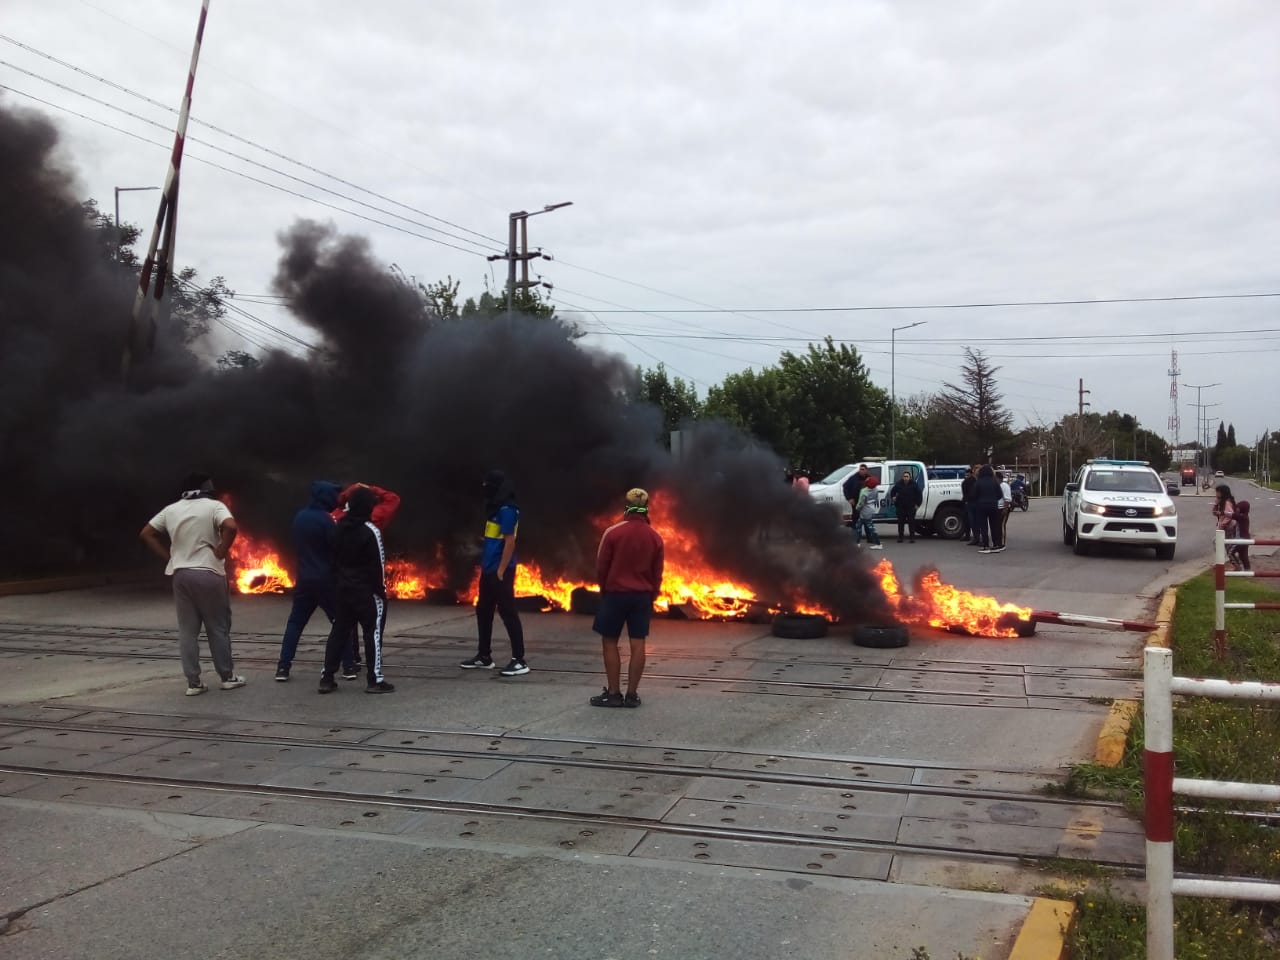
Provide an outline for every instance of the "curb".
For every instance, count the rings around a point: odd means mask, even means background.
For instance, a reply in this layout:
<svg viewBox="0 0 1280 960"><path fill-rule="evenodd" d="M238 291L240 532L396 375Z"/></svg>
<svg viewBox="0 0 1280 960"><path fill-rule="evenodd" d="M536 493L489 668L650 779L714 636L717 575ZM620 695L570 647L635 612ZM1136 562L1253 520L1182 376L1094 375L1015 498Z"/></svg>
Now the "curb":
<svg viewBox="0 0 1280 960"><path fill-rule="evenodd" d="M1075 920L1075 904L1069 901L1035 898L1014 944L1008 960L1067 960L1066 936Z"/></svg>
<svg viewBox="0 0 1280 960"><path fill-rule="evenodd" d="M1116 767L1122 760L1129 730L1140 706L1139 702L1134 700L1120 700L1113 704L1098 736L1095 751L1095 762L1103 766ZM1177 587L1167 587L1162 593L1156 616L1156 628L1147 637L1145 645L1165 648L1169 646L1169 630L1176 605Z"/></svg>
<svg viewBox="0 0 1280 960"><path fill-rule="evenodd" d="M84 574L38 579L0 582L0 597L38 594L124 584L132 584L158 580L156 573L152 571L131 570L114 573Z"/></svg>

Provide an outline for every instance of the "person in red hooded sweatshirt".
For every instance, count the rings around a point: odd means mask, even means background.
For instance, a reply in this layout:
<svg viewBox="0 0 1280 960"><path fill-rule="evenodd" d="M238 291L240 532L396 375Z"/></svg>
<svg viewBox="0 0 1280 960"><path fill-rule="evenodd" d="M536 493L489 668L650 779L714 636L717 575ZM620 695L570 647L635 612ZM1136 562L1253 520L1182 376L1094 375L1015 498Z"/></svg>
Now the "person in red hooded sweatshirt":
<svg viewBox="0 0 1280 960"><path fill-rule="evenodd" d="M661 536L651 527L648 512L649 495L644 489L634 488L626 493L624 519L604 532L598 548L597 577L601 593L593 630L601 635L607 685L601 694L590 698L590 705L604 707L637 707L641 704L637 689L645 664L645 643L649 630L652 607L660 591L664 564L664 545ZM627 628L630 644L627 691L624 697L620 684L621 668L619 642L624 624Z"/></svg>
<svg viewBox="0 0 1280 960"><path fill-rule="evenodd" d="M382 534L399 509L401 498L394 492L365 482L355 482L340 490L336 506L331 514L334 521L339 521L346 515L350 495L358 489L367 489L373 493L375 500L370 521ZM361 675L362 667L357 627L351 627L347 645L344 649L342 675L344 679L356 679ZM385 628L386 606L383 602L379 632Z"/></svg>

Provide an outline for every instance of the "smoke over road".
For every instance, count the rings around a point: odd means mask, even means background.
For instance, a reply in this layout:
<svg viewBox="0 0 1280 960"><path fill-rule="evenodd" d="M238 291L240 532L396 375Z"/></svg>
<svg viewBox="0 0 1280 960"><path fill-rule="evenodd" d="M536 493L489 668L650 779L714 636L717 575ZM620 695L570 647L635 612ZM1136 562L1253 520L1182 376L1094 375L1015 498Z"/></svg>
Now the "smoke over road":
<svg viewBox="0 0 1280 960"><path fill-rule="evenodd" d="M365 480L398 490L405 501L388 537L391 548L414 558L446 557L456 586L468 582L482 525L479 479L495 466L512 476L522 508L521 554L552 574L591 579L598 519L620 515L622 492L637 485L652 489L654 514L667 511L701 543L708 564L747 582L764 598L808 598L850 617L882 608L881 592L831 516L783 484L781 460L723 424L701 427L677 464L662 446L660 412L626 400L636 372L622 357L581 347L558 322L526 316L440 322L413 291L372 258L366 241L305 220L283 232L275 284L318 349L304 357L273 351L256 368L215 370L164 329L127 391L120 385L119 360L136 280L131 271L111 262L82 212L72 176L55 163L56 132L45 119L0 105L0 195L12 218L0 241L0 457L6 471L4 576L18 576L147 563L136 532L158 508L176 497L179 478L190 469L207 469L230 498L242 526L288 549L288 525L311 479ZM802 546L782 550L759 534L762 528L796 534Z"/></svg>

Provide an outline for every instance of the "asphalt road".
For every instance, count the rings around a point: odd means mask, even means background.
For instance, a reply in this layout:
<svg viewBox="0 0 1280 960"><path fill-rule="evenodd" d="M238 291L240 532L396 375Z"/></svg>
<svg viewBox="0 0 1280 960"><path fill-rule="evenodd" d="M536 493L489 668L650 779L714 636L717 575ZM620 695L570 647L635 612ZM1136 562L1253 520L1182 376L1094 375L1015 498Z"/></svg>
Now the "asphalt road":
<svg viewBox="0 0 1280 960"><path fill-rule="evenodd" d="M399 603L391 611L386 663L396 694L369 698L354 684L320 698L313 685L323 626L312 624L288 685L270 680L288 598L236 598L234 643L247 688L186 699L174 651L172 603L160 585L0 597L0 941L15 960L55 957L473 958L815 958L946 956L1008 957L1036 891L1051 879L1026 862L1060 857L1129 865L1142 856L1142 830L1119 810L1046 797L1041 788L1090 755L1110 698L1135 697L1141 635L1043 625L1034 639L1001 642L916 629L907 649L851 648L846 632L811 641L780 640L758 625L655 621L641 710L597 710L585 702L599 687L599 645L581 616L525 616L533 673L512 681L455 667L475 649L470 611ZM1011 518L1008 551L985 557L955 541L885 542L901 576L935 565L945 581L1027 606L1122 618L1148 613L1161 586L1207 566L1210 550L1209 498L1183 496L1178 560L1161 564L1150 550L1105 548L1080 558L1062 544L1057 502L1037 501ZM1252 495L1259 535L1274 529L1280 508L1272 494Z"/></svg>
<svg viewBox="0 0 1280 960"><path fill-rule="evenodd" d="M1122 618L1136 617L1145 611L1164 587L1180 581L1212 561L1213 520L1210 514L1211 496L1188 494L1177 498L1179 513L1179 541L1174 561L1155 560L1154 549L1103 544L1096 546L1090 556L1078 557L1062 541L1061 501L1057 499L1033 499L1028 510L1011 513L1007 531L1008 549L1001 554L983 555L959 542L920 537L915 544L896 544L896 527L884 524L879 528L885 545L884 553L904 572L921 565L936 565L945 581L967 590L996 595L1000 599L1035 608Z"/></svg>

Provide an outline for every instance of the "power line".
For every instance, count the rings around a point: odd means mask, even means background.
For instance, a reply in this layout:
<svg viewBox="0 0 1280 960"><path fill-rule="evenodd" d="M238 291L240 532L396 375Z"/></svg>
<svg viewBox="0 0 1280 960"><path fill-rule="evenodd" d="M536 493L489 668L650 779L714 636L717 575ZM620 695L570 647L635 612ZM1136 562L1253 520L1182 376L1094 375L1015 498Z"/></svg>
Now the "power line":
<svg viewBox="0 0 1280 960"><path fill-rule="evenodd" d="M635 349L661 364L667 366L661 358L640 346L629 341L626 336L613 330L597 317L597 322L604 326L614 335L627 342ZM673 372L692 382L704 387L710 388L710 385L674 367L669 367ZM594 315L594 311L588 308L565 301L561 298L557 298L561 304L575 310L580 310Z"/></svg>
<svg viewBox="0 0 1280 960"><path fill-rule="evenodd" d="M826 313L974 309L1049 306L1074 306L1137 303L1152 303L1273 298L1280 297L1280 292L1257 292L1253 293L1201 294L1170 296L1100 298L1080 299L921 304L730 308L709 307L696 308L661 308L665 313L682 314L709 314L722 313L748 315L739 312L746 309L753 313ZM649 309L617 308L598 312L605 313L650 313ZM562 260L558 260L564 266L575 266ZM619 278L608 277L626 283L632 283Z"/></svg>
<svg viewBox="0 0 1280 960"><path fill-rule="evenodd" d="M237 134L200 119L193 115L189 119L213 131L305 169L420 215L471 234L500 247L506 246L503 241L398 201L323 170ZM119 83L93 73L83 68L38 49L7 35L0 34L0 39L12 44L28 52L171 113L178 113L176 109Z"/></svg>
<svg viewBox="0 0 1280 960"><path fill-rule="evenodd" d="M464 248L428 235L422 234L395 224L352 211L234 169L188 152L185 157L261 185L356 218L478 257L485 256L476 250ZM147 144L169 150L169 146L103 121L1 83L0 88L77 117L123 134Z"/></svg>
<svg viewBox="0 0 1280 960"><path fill-rule="evenodd" d="M1209 336L1217 337L1230 336L1252 340L1271 340L1277 337L1250 335L1280 333L1280 328L1256 328L1252 329L1174 332L1082 335L1055 335L999 338L1001 346L1015 346L1024 342L1028 347L1055 342L1067 343L1078 341L1116 340L1120 345L1138 345L1153 339L1165 340ZM763 343L800 343L829 339L825 335L805 338L719 333L696 334L655 332L628 334L633 336L668 339L715 340ZM966 346L974 344L974 337L944 338L914 339L905 342L923 345L952 344ZM832 342L838 344L889 344L889 338L862 337L852 338L829 337ZM665 319L659 314L646 312L642 315ZM1109 354L1095 353L1081 355L1103 357ZM1002 355L1018 359L1026 355ZM1126 344L1129 339L1134 343Z"/></svg>
<svg viewBox="0 0 1280 960"><path fill-rule="evenodd" d="M339 192L320 184L299 177L194 136L187 136L188 141L201 144L226 155L277 175L385 215L394 217L414 225L475 246L482 246L479 242L412 219ZM162 130L167 130L166 125L108 102L1 59L0 65L16 70L28 76ZM487 255L491 248L481 247Z"/></svg>

